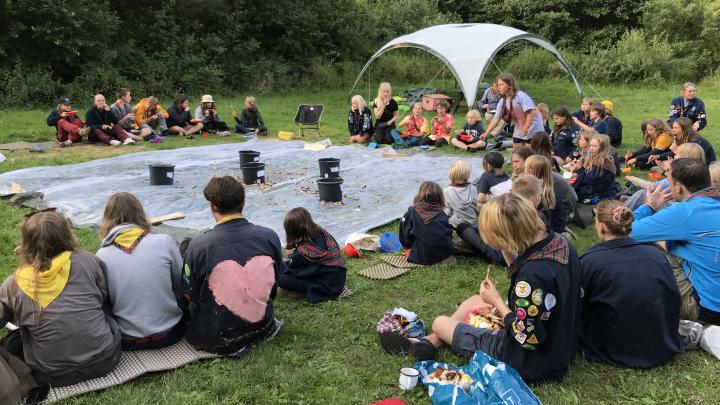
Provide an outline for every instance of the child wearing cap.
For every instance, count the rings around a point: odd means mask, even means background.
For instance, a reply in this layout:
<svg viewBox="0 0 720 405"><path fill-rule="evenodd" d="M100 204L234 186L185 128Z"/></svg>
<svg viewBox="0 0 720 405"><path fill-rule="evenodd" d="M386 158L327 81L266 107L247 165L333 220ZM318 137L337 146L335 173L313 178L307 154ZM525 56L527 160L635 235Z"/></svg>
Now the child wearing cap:
<svg viewBox="0 0 720 405"><path fill-rule="evenodd" d="M607 134L609 137L611 146L616 147L620 146L622 142L622 125L621 121L614 116L614 103L610 100L604 100L601 102L605 108L606 115L605 120L606 125L607 129Z"/></svg>
<svg viewBox="0 0 720 405"><path fill-rule="evenodd" d="M407 211L401 220L399 238L403 246L410 249L408 260L413 263L430 265L441 261L453 254L452 231L447 215L444 211L445 201L442 188L436 182L426 181L421 184L418 192L413 200L413 204Z"/></svg>
<svg viewBox="0 0 720 405"><path fill-rule="evenodd" d="M81 141L87 134L89 130L81 119L77 117L77 113L72 111L72 105L70 99L64 96L57 99L55 110L51 111L47 118L47 126L55 126L57 130L56 137L62 146L67 146Z"/></svg>

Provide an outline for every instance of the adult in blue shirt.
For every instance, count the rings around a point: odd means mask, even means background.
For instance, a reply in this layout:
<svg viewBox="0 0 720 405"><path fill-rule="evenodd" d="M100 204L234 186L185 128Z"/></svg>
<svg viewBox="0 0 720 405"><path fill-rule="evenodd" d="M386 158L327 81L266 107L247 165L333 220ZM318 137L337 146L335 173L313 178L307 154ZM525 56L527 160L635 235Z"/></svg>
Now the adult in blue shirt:
<svg viewBox="0 0 720 405"><path fill-rule="evenodd" d="M670 126L677 119L681 117L688 117L692 122L692 129L695 131L701 131L707 124L706 114L704 102L696 96L696 85L691 82L687 82L682 85L682 95L674 98L670 103L668 123Z"/></svg>
<svg viewBox="0 0 720 405"><path fill-rule="evenodd" d="M630 236L638 242L648 242L665 241L667 251L682 264L673 270L682 298L680 318L720 325L720 188L711 186L710 173L707 165L698 159L680 159L672 162L670 170L667 172L670 185L669 189L662 190L660 186L647 191L645 204L634 210L635 219ZM660 210L671 198L679 203Z"/></svg>

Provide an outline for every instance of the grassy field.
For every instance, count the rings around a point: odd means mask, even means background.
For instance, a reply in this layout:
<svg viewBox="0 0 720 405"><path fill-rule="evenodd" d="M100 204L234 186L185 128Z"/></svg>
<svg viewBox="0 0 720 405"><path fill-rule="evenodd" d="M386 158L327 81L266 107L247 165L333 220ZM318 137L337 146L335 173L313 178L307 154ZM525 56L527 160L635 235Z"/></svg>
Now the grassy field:
<svg viewBox="0 0 720 405"><path fill-rule="evenodd" d="M454 266L421 268L392 281L372 281L358 276L357 271L380 261L374 254L365 259L348 261L348 286L355 292L351 298L312 306L300 300L281 298L276 303L277 316L286 319L285 327L275 340L259 347L243 360L220 359L192 364L176 371L149 376L110 390L69 400L68 404L125 403L197 403L360 404L395 396L414 404L429 403L426 392L420 389L405 393L397 388L398 368L414 363L411 358L386 355L380 347L374 330L376 322L385 310L401 305L416 312L429 323L436 315L449 314L466 297L476 292L487 265L480 260L463 258ZM533 387L534 392L547 404L683 403L690 404L720 404L716 381L720 371L720 362L701 350L680 355L664 366L649 370L623 370L576 359L563 383ZM278 130L294 130L293 119L298 103L325 103L322 133L336 144L346 142L345 118L348 106L346 89L331 91L260 95L259 104L273 137ZM679 92L674 88L626 88L598 85L597 91L615 102L617 114L624 124L624 144L620 152L640 145L639 123L644 119L666 117L669 100ZM60 165L131 152L203 145L224 142L238 142L237 136L223 138L171 139L160 145L140 145L123 147L79 146L38 154L2 151L9 159L0 165L0 172L38 165ZM46 111L0 111L0 142L23 140L36 142L54 139L53 130L45 126ZM26 211L0 201L0 279L9 275L18 264L11 251L18 241L18 225ZM552 108L561 104L577 107L578 97L569 81L556 80L542 83L520 83L539 102L545 102ZM698 92L708 108L709 126L702 133L716 145L720 145L715 119L720 116L720 85L701 85ZM244 94L233 98L219 98L221 116L231 121L231 107L241 108ZM77 232L84 249L95 251L100 244L95 233L80 228ZM578 230L581 238L576 245L580 253L596 241L593 230ZM502 268L493 265L491 276L503 291L509 287ZM464 360L442 349L441 359L463 365ZM397 231L397 224L391 224L375 231ZM464 114L461 110L456 117L456 124L461 124ZM456 153L465 157L478 160L478 155Z"/></svg>

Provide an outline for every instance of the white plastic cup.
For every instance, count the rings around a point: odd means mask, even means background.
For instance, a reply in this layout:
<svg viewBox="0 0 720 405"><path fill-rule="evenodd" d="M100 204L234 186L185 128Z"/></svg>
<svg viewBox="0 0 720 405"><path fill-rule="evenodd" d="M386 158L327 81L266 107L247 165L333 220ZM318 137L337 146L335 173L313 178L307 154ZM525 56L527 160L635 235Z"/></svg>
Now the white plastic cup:
<svg viewBox="0 0 720 405"><path fill-rule="evenodd" d="M404 367L400 369L399 384L399 388L403 390L410 390L415 388L417 384L418 380L419 373L416 369L408 367Z"/></svg>

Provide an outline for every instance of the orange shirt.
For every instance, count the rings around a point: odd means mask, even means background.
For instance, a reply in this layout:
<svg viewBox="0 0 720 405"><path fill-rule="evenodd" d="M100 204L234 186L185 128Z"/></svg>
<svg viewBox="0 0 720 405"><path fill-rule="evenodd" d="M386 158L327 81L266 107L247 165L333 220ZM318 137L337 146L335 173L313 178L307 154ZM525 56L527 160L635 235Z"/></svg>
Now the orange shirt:
<svg viewBox="0 0 720 405"><path fill-rule="evenodd" d="M453 116L449 114L445 113L442 117L444 124L444 129L442 123L437 120L432 121L433 126L432 133L433 134L429 137L433 140L438 140L441 138L445 138L449 142L451 135L451 130L455 128Z"/></svg>

